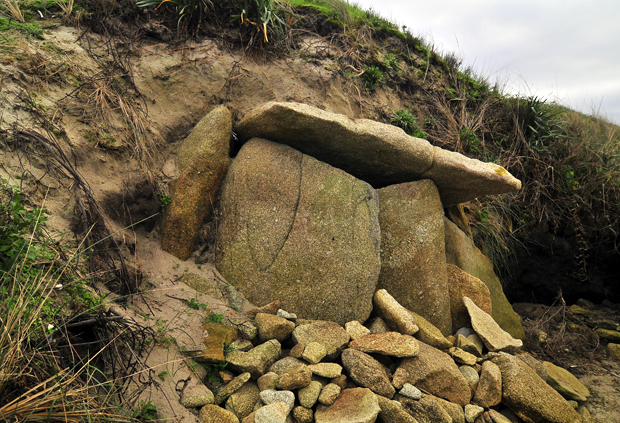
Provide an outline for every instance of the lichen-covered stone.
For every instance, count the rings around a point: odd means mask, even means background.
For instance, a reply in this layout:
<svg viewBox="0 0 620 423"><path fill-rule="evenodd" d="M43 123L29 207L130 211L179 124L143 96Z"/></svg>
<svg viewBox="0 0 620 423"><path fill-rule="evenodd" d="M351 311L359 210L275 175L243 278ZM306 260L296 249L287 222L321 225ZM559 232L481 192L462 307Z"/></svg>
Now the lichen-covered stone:
<svg viewBox="0 0 620 423"><path fill-rule="evenodd" d="M380 316L388 325L402 334L408 335L412 335L418 332L419 328L415 323L412 315L385 289L379 289L374 293L373 301L376 311Z"/></svg>
<svg viewBox="0 0 620 423"><path fill-rule="evenodd" d="M445 256L444 212L436 186L429 179L384 187L378 190L380 205L379 221L381 228L381 272L379 276L378 289L385 289L404 307L422 316L447 335L451 334L452 322L450 316L450 305Z"/></svg>
<svg viewBox="0 0 620 423"><path fill-rule="evenodd" d="M276 340L271 340L259 345L247 352L239 351L232 351L225 356L230 368L239 372L249 372L253 378L257 378L263 375L270 366L280 357L281 351L281 344Z"/></svg>
<svg viewBox="0 0 620 423"><path fill-rule="evenodd" d="M544 364L547 370L547 383L568 400L583 402L590 396L590 392L586 386L581 383L578 379L567 370L557 366L552 363L545 361Z"/></svg>
<svg viewBox="0 0 620 423"><path fill-rule="evenodd" d="M303 319L323 319L337 322L342 325L351 320L366 321L372 309L372 296L376 287L380 266L380 234L378 218L379 206L377 193L369 184L287 146L260 139L253 139L244 145L229 170L222 189L216 243L216 267L227 281L239 289L251 303L264 303L280 298L282 307Z"/></svg>

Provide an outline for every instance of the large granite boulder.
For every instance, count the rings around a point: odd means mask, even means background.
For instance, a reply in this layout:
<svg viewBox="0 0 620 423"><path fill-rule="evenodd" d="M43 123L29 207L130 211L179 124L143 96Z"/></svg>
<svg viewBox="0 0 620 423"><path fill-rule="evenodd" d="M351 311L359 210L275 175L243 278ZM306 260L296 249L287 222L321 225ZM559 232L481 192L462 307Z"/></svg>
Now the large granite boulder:
<svg viewBox="0 0 620 423"><path fill-rule="evenodd" d="M525 339L525 334L519 317L514 311L503 291L501 283L494 271L492 262L475 246L473 241L452 222L445 218L445 250L447 263L455 265L465 272L481 280L489 289L492 307L492 317L498 323L500 327L514 337L520 339Z"/></svg>
<svg viewBox="0 0 620 423"><path fill-rule="evenodd" d="M216 267L225 279L240 290L250 302L262 305L280 298L282 308L297 314L298 318L332 320L342 325L351 320L366 321L372 309L372 297L375 290L380 268L380 232L378 218L379 206L376 191L369 185L340 170L319 161L287 146L260 139L254 139L244 145L231 167L224 182L220 201L219 220L216 243Z"/></svg>
<svg viewBox="0 0 620 423"><path fill-rule="evenodd" d="M171 202L166 208L163 217L161 232L162 249L184 261L191 255L198 230L211 215L221 183L230 163L229 152L232 123L230 111L224 107L219 107L211 112L200 121L178 149L177 162L178 177L169 183Z"/></svg>
<svg viewBox="0 0 620 423"><path fill-rule="evenodd" d="M414 182L392 185L378 190L380 205L379 219L381 230L381 271L379 277L378 288L385 289L404 307L422 316L447 335L451 334L452 322L450 315L450 299L447 280L445 254L444 213L437 189L434 183L428 179Z"/></svg>
<svg viewBox="0 0 620 423"><path fill-rule="evenodd" d="M536 374L527 364L515 357L506 353L502 353L491 360L500 368L502 379L502 403L506 405L520 418L526 422L535 423L541 422L550 423L582 423L582 418L564 398Z"/></svg>
<svg viewBox="0 0 620 423"><path fill-rule="evenodd" d="M468 158L460 154L432 147L427 141L409 136L398 127L364 119L352 119L347 116L331 113L305 104L269 102L259 107L246 116L235 128L242 142L257 136L292 146L302 152L344 170L376 187L380 187L423 179L432 179L436 182L444 207L471 200L479 196L520 190L521 183L500 166Z"/></svg>

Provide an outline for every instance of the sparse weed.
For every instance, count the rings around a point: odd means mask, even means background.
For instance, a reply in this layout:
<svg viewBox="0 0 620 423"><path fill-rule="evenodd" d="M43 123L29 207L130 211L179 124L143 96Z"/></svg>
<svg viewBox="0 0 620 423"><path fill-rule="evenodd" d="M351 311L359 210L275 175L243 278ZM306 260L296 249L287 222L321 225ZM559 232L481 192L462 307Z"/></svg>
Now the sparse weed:
<svg viewBox="0 0 620 423"><path fill-rule="evenodd" d="M366 90L371 91L369 92L375 91L377 87L386 83L385 75L382 70L375 66L367 66L362 76Z"/></svg>

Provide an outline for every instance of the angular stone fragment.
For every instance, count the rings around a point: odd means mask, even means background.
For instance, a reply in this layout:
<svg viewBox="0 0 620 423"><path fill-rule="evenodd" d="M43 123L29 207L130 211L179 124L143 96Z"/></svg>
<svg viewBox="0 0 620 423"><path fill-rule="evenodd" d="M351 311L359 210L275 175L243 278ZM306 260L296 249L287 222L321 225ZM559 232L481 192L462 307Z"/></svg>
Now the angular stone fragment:
<svg viewBox="0 0 620 423"><path fill-rule="evenodd" d="M250 302L263 303L279 299L283 308L303 319L323 319L337 322L342 325L351 320L366 321L372 308L372 296L376 287L380 265L380 232L378 218L379 206L377 193L369 184L287 146L255 138L244 145L230 168L223 186L220 201L215 257L215 265L224 278L242 292Z"/></svg>
<svg viewBox="0 0 620 423"><path fill-rule="evenodd" d="M264 342L271 339L275 339L282 343L290 335L295 328L295 324L287 319L274 315L262 313L258 313L255 318L255 322L258 332L260 342Z"/></svg>
<svg viewBox="0 0 620 423"><path fill-rule="evenodd" d="M245 372L235 378L230 382L219 389L218 390L215 396L215 404L219 405L223 402L232 394L239 389L249 380L251 376L249 372Z"/></svg>
<svg viewBox="0 0 620 423"><path fill-rule="evenodd" d="M458 267L452 264L447 264L447 276L450 298L450 305L452 324L454 328L466 327L470 326L470 318L466 308L463 303L463 297L466 296L472 300L477 306L490 315L492 314L492 306L489 288L479 279L465 272Z"/></svg>
<svg viewBox="0 0 620 423"><path fill-rule="evenodd" d="M196 361L217 364L222 364L225 362L224 351L224 344L230 344L237 338L237 331L234 327L226 326L222 324L209 322L203 325L203 330L206 335L203 341L205 348L199 355L193 357Z"/></svg>
<svg viewBox="0 0 620 423"><path fill-rule="evenodd" d="M481 357L482 350L477 349L479 348L466 337L460 334L456 335L456 347L462 349L462 350L474 355L477 357ZM483 347L482 341L480 339L480 346Z"/></svg>
<svg viewBox="0 0 620 423"><path fill-rule="evenodd" d="M374 295L373 302L377 312L388 324L399 332L406 335L414 335L419 329L415 323L411 314L396 300L384 289L378 289Z"/></svg>
<svg viewBox="0 0 620 423"><path fill-rule="evenodd" d="M539 377L529 366L517 358L505 353L501 353L491 361L499 367L502 375L502 403L506 405L518 416L527 422L572 423L581 423L581 417L564 398Z"/></svg>
<svg viewBox="0 0 620 423"><path fill-rule="evenodd" d="M279 375L285 372L292 371L295 369L302 367L306 368L306 364L300 360L290 356L287 356L275 362L269 369L270 372L273 372Z"/></svg>
<svg viewBox="0 0 620 423"><path fill-rule="evenodd" d="M259 313L271 314L275 315L280 308L280 300L275 300L261 307L251 310L247 313L248 316L253 318Z"/></svg>
<svg viewBox="0 0 620 423"><path fill-rule="evenodd" d="M276 386L276 381L278 377L278 374L274 372L268 372L258 378L257 383L260 391L271 390L275 390Z"/></svg>
<svg viewBox="0 0 620 423"><path fill-rule="evenodd" d="M408 335L403 335L397 332L389 332L380 334L371 334L357 339L349 343L349 347L369 354L376 353L397 357L411 357L416 355L419 350L419 345L416 339Z"/></svg>
<svg viewBox="0 0 620 423"><path fill-rule="evenodd" d="M350 336L353 340L370 334L370 330L362 325L359 321L353 321L345 323L345 329Z"/></svg>
<svg viewBox="0 0 620 423"><path fill-rule="evenodd" d="M259 399L259 388L254 382L247 382L239 389L228 397L226 404L226 409L233 412L241 421L253 411L254 406Z"/></svg>
<svg viewBox="0 0 620 423"><path fill-rule="evenodd" d="M306 408L312 408L315 404L320 394L323 387L319 381L311 381L309 385L303 388L299 389L298 394L298 398L301 405Z"/></svg>
<svg viewBox="0 0 620 423"><path fill-rule="evenodd" d="M321 404L329 406L333 404L336 400L341 392L341 387L333 383L329 383L323 388L319 396L318 400Z"/></svg>
<svg viewBox="0 0 620 423"><path fill-rule="evenodd" d="M308 366L309 370L314 374L318 376L327 378L332 379L336 378L340 376L342 371L342 367L336 363L319 363L317 364L313 364Z"/></svg>
<svg viewBox="0 0 620 423"><path fill-rule="evenodd" d="M361 386L369 388L374 392L387 398L391 399L395 393L395 389L390 382L389 376L383 365L369 355L354 349L346 349L342 354L342 362L350 377L354 382Z"/></svg>
<svg viewBox="0 0 620 423"><path fill-rule="evenodd" d="M438 328L445 335L451 334L450 300L446 270L445 252L444 213L437 189L431 180L420 180L386 187L378 190L380 205L379 219L381 230L381 270L377 287L386 290L404 307L422 316Z"/></svg>
<svg viewBox="0 0 620 423"><path fill-rule="evenodd" d="M239 423L239 420L235 414L230 411L213 404L209 404L201 408L200 413L200 419L201 423Z"/></svg>
<svg viewBox="0 0 620 423"><path fill-rule="evenodd" d="M334 360L347 345L350 338L347 332L338 323L327 321L315 321L315 322L301 325L296 327L292 334L293 339L295 343L302 343L307 345L311 342L317 342L323 345L327 351L326 360Z"/></svg>
<svg viewBox="0 0 620 423"><path fill-rule="evenodd" d="M232 124L231 113L224 107L219 107L208 114L196 125L192 132L182 144L177 157L178 177L170 182L170 193L171 201L163 214L161 233L162 249L184 261L191 255L198 230L211 214L222 181L230 163L229 152Z"/></svg>
<svg viewBox="0 0 620 423"><path fill-rule="evenodd" d="M317 408L315 415L315 423L372 423L376 421L378 415L381 410L379 406L377 397L373 392L366 388L354 388L342 390L337 400L330 406L325 408Z"/></svg>
<svg viewBox="0 0 620 423"><path fill-rule="evenodd" d="M590 392L586 386L581 383L578 379L567 370L557 366L549 362L543 362L546 367L548 375L546 381L552 387L564 397L569 400L573 400L582 402L587 400L590 395Z"/></svg>
<svg viewBox="0 0 620 423"><path fill-rule="evenodd" d="M442 333L437 327L421 316L409 310L408 311L412 316L416 324L419 328L419 331L415 333L415 337L426 344L441 350L445 350L451 348L453 345Z"/></svg>
<svg viewBox="0 0 620 423"><path fill-rule="evenodd" d="M305 348L301 356L305 360L310 363L313 364L320 362L327 354L327 350L325 346L319 342L313 341L308 344ZM300 343L296 345L301 345Z"/></svg>
<svg viewBox="0 0 620 423"><path fill-rule="evenodd" d="M289 356L299 359L302 358L303 353L305 349L305 345L301 343L297 343L289 352Z"/></svg>
<svg viewBox="0 0 620 423"><path fill-rule="evenodd" d="M467 297L463 297L463 301L467 309L471 319L472 326L476 332L480 337L489 351L515 351L523 346L523 342L519 339L513 338L509 333L505 331L494 321L492 317L477 306L472 300Z"/></svg>
<svg viewBox="0 0 620 423"><path fill-rule="evenodd" d="M449 355L420 342L420 350L417 356L403 359L392 380L393 385L398 389L402 388L405 383L409 383L432 394L463 406L470 402L471 394L469 384Z"/></svg>
<svg viewBox="0 0 620 423"><path fill-rule="evenodd" d="M525 335L519 318L508 301L503 291L501 283L494 271L492 262L474 244L473 240L464 233L453 223L446 218L444 222L446 241L446 262L455 265L467 273L481 280L489 288L492 306L492 317L503 329L518 339L525 339Z"/></svg>
<svg viewBox="0 0 620 423"><path fill-rule="evenodd" d="M396 401L388 399L382 396L377 396L378 401L381 411L378 416L377 422L384 423L418 423L413 416L406 412L400 403Z"/></svg>
<svg viewBox="0 0 620 423"><path fill-rule="evenodd" d="M295 320L296 322L297 318L296 314L287 312L287 311L280 309L279 309L276 314L278 316L294 322Z"/></svg>
<svg viewBox="0 0 620 423"><path fill-rule="evenodd" d="M399 392L399 396L400 395L416 400L417 400L421 399L422 395L421 391L417 388L409 383L405 383L402 388Z"/></svg>
<svg viewBox="0 0 620 423"><path fill-rule="evenodd" d="M449 353L457 363L466 365L471 366L475 365L477 360L473 354L468 353L457 347L454 347L449 350Z"/></svg>
<svg viewBox="0 0 620 423"><path fill-rule="evenodd" d="M453 423L465 423L465 417L463 407L441 398L432 396L433 395L427 395L434 400L439 403L450 416Z"/></svg>
<svg viewBox="0 0 620 423"><path fill-rule="evenodd" d="M253 378L257 378L263 375L267 369L279 358L281 351L281 344L276 340L270 340L254 348L247 352L239 351L232 351L226 355L226 360L231 369L241 372L250 372Z"/></svg>
<svg viewBox="0 0 620 423"><path fill-rule="evenodd" d="M502 376L499 367L491 361L485 361L482 365L479 382L476 388L476 392L472 401L473 403L486 408L494 407L500 403L502 398Z"/></svg>

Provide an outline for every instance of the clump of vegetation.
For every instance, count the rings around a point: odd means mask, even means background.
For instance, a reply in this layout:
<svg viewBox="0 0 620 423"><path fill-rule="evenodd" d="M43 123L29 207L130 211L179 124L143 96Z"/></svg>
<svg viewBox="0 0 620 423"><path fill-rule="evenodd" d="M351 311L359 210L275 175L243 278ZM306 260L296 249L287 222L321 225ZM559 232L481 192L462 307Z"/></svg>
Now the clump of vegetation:
<svg viewBox="0 0 620 423"><path fill-rule="evenodd" d="M409 109L401 109L393 112L390 117L390 120L392 124L401 128L408 134L418 138L427 139L427 135L424 131L420 129L416 123L417 117L413 115Z"/></svg>

